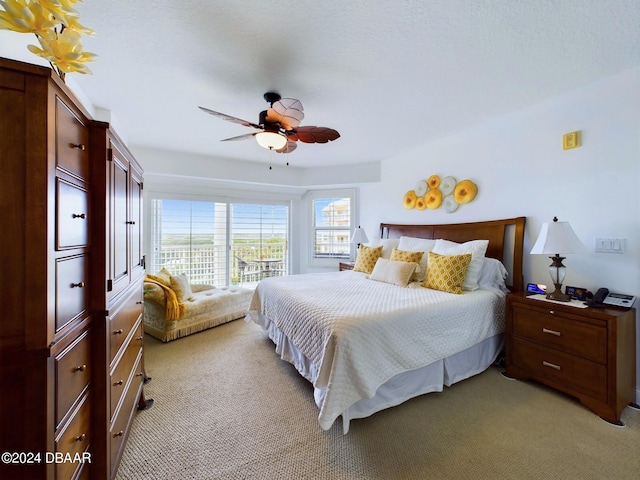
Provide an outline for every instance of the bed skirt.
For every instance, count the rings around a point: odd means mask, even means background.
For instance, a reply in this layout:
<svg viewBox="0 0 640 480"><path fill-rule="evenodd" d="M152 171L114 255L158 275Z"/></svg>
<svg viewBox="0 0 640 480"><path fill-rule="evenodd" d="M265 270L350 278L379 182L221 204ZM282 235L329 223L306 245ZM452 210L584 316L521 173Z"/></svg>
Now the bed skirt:
<svg viewBox="0 0 640 480"><path fill-rule="evenodd" d="M350 420L367 417L381 410L395 406L417 396L433 392L441 392L443 388L482 372L494 363L504 346L504 334L499 334L488 338L469 348L420 368L398 374L378 388L374 397L361 399L350 406L341 414L343 423L343 434L349 433ZM253 322L261 326L268 336L274 342L276 352L284 360L292 364L303 377L313 384L318 372L317 366L301 353L282 331L271 321L259 312L250 311L245 320ZM326 389L314 386L314 398L316 405L320 408L324 400Z"/></svg>

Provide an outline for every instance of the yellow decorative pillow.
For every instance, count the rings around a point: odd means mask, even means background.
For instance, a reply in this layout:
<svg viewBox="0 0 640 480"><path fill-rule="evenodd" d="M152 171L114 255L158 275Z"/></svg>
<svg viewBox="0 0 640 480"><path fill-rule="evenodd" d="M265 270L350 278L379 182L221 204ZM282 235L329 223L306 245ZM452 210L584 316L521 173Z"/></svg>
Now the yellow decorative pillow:
<svg viewBox="0 0 640 480"><path fill-rule="evenodd" d="M383 246L374 247L370 247L361 244L359 248L357 257L355 265L353 270L366 273L371 273L377 261L381 257L382 251Z"/></svg>
<svg viewBox="0 0 640 480"><path fill-rule="evenodd" d="M168 287L171 287L171 274L163 267L160 271L155 274L147 274L147 277Z"/></svg>
<svg viewBox="0 0 640 480"><path fill-rule="evenodd" d="M421 251L407 251L401 250L394 248L391 255L390 260L397 261L408 262L412 262L419 263L425 253Z"/></svg>
<svg viewBox="0 0 640 480"><path fill-rule="evenodd" d="M416 268L412 274L411 281L419 281L424 279L425 272L421 270L420 263L424 255L424 251L407 251L394 248L391 255L390 259L394 261L413 262L417 264Z"/></svg>
<svg viewBox="0 0 640 480"><path fill-rule="evenodd" d="M467 270L471 261L472 256L470 253L459 255L440 255L432 252L428 252L428 265L426 277L422 285L424 287L456 294L462 294L462 287L464 283Z"/></svg>

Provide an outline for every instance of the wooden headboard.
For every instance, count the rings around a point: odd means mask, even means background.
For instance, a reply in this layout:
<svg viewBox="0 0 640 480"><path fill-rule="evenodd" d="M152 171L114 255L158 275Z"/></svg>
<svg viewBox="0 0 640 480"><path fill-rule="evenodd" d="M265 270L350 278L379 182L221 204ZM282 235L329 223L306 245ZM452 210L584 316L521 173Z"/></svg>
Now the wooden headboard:
<svg viewBox="0 0 640 480"><path fill-rule="evenodd" d="M489 240L486 256L500 260L510 273L507 282L512 292L524 291L523 266L523 255L524 235L526 218L521 216L516 218L466 223L426 225L380 223L380 238L398 238L402 236L407 236L430 239L444 239L460 243L472 240Z"/></svg>

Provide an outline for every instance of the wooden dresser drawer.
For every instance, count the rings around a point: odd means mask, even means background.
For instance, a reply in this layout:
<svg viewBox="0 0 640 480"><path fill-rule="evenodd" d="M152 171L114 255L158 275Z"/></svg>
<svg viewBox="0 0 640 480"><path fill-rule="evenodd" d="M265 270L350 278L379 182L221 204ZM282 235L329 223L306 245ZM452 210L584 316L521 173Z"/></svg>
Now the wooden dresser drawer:
<svg viewBox="0 0 640 480"><path fill-rule="evenodd" d="M601 363L606 363L607 348L607 330L605 326L600 326L581 321L574 320L566 316L558 315L553 309L547 310L540 310L521 308L513 306L513 334L519 337L562 350L562 351Z"/></svg>
<svg viewBox="0 0 640 480"><path fill-rule="evenodd" d="M71 420L66 426L58 435L55 442L55 450L63 455L63 459L67 454L72 458L83 458L83 452L87 451L91 441L90 428L90 407L88 396L85 396L82 401ZM79 462L57 462L55 467L56 471L56 479L71 479L78 468L83 464Z"/></svg>
<svg viewBox="0 0 640 480"><path fill-rule="evenodd" d="M56 193L57 197L56 208L56 250L62 250L72 248L86 247L89 242L89 229L88 194L86 190L71 184L59 178L56 179L57 184Z"/></svg>
<svg viewBox="0 0 640 480"><path fill-rule="evenodd" d="M80 117L73 111L58 97L56 100L56 165L58 169L66 172L82 180L88 180L89 172L89 132L88 128Z"/></svg>
<svg viewBox="0 0 640 480"><path fill-rule="evenodd" d="M142 322L140 322L137 327L115 369L110 377L111 393L110 392L111 412L111 418L113 418L132 371L133 371L137 359L140 354L142 347Z"/></svg>
<svg viewBox="0 0 640 480"><path fill-rule="evenodd" d="M108 328L110 356L110 364L113 368L113 362L118 352L127 338L128 334L136 323L142 316L142 288L138 289L132 289L131 295L124 300L120 305L118 309L108 320Z"/></svg>
<svg viewBox="0 0 640 480"><path fill-rule="evenodd" d="M90 348L90 338L88 330L83 333L68 347L54 358L55 367L56 397L56 428L69 411L72 406L88 387L91 375Z"/></svg>
<svg viewBox="0 0 640 480"><path fill-rule="evenodd" d="M85 255L76 255L56 259L56 288L55 292L56 300L56 332L58 332L66 325L74 319L82 315L87 309L87 297L88 293L87 282L87 259Z"/></svg>
<svg viewBox="0 0 640 480"><path fill-rule="evenodd" d="M567 354L558 350L526 341L516 337L513 341L513 364L549 381L561 385L563 390L566 386L573 391L578 392L600 401L606 401L607 369L605 365Z"/></svg>
<svg viewBox="0 0 640 480"><path fill-rule="evenodd" d="M143 381L143 376L135 373L142 373L142 352L135 361L134 374L131 379L131 382L127 388L122 402L110 429L111 453L111 466L114 470L121 456L124 440L128 434L128 428L130 428L131 420L136 408Z"/></svg>

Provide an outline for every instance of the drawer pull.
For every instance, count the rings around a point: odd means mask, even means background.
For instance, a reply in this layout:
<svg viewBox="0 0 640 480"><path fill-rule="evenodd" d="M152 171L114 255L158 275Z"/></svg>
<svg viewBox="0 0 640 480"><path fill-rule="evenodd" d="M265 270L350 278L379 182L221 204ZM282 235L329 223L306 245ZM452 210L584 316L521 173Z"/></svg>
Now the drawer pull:
<svg viewBox="0 0 640 480"><path fill-rule="evenodd" d="M83 144L72 144L74 143L70 144L70 148L77 148L81 150L81 151L85 151L86 150L86 146Z"/></svg>
<svg viewBox="0 0 640 480"><path fill-rule="evenodd" d="M84 364L75 367L74 371L78 371L83 372L86 370L87 366L88 365Z"/></svg>
<svg viewBox="0 0 640 480"><path fill-rule="evenodd" d="M118 335L123 333L123 330L121 329L120 329L113 331L114 336L115 335Z"/></svg>
<svg viewBox="0 0 640 480"><path fill-rule="evenodd" d="M561 367L552 363L545 361L542 362L543 366L549 367L559 371L561 370Z"/></svg>
<svg viewBox="0 0 640 480"><path fill-rule="evenodd" d="M144 303L141 301L136 301L136 305L141 305Z"/></svg>
<svg viewBox="0 0 640 480"><path fill-rule="evenodd" d="M134 221L126 221L126 224L133 225L135 225L136 222Z"/></svg>
<svg viewBox="0 0 640 480"><path fill-rule="evenodd" d="M137 337L136 336L136 340L141 341L143 340L143 337L141 336Z"/></svg>
<svg viewBox="0 0 640 480"><path fill-rule="evenodd" d="M561 336L561 332L555 331L556 330L552 330L545 328L543 328L542 331L544 333L551 334L557 336Z"/></svg>
<svg viewBox="0 0 640 480"><path fill-rule="evenodd" d="M115 386L118 386L123 384L123 380L120 380L115 382L114 383L113 385Z"/></svg>
<svg viewBox="0 0 640 480"><path fill-rule="evenodd" d="M123 436L124 432L122 430L118 432L113 435L115 437L119 437Z"/></svg>
<svg viewBox="0 0 640 480"><path fill-rule="evenodd" d="M556 313L555 312L554 310L550 310L549 313L550 314L552 315Z"/></svg>
<svg viewBox="0 0 640 480"><path fill-rule="evenodd" d="M84 219L86 218L86 214L83 213L79 214L74 214L76 213L72 214L72 218L77 218Z"/></svg>
<svg viewBox="0 0 640 480"><path fill-rule="evenodd" d="M80 435L75 438L75 441L84 441L86 437L86 434L84 433Z"/></svg>
<svg viewBox="0 0 640 480"><path fill-rule="evenodd" d="M139 372L141 373L138 373L135 375L139 377L142 376L145 374L143 372Z"/></svg>
<svg viewBox="0 0 640 480"><path fill-rule="evenodd" d="M71 283L70 287L73 288L83 288L85 286L85 282L80 282L78 283Z"/></svg>

